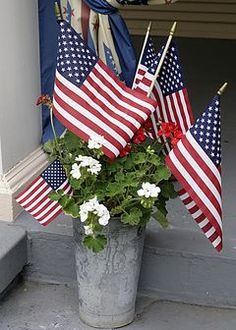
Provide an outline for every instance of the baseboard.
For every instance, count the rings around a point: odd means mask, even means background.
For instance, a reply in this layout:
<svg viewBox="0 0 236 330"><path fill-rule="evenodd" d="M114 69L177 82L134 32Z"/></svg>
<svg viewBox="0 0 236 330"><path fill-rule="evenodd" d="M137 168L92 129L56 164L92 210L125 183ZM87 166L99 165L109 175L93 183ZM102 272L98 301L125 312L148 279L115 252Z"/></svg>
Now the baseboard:
<svg viewBox="0 0 236 330"><path fill-rule="evenodd" d="M47 156L42 149L42 147L39 147L33 152L20 162L8 172L0 176L0 221L13 222L16 217L23 210L16 202L14 198L20 190L21 190L35 178L48 164L48 160Z"/></svg>

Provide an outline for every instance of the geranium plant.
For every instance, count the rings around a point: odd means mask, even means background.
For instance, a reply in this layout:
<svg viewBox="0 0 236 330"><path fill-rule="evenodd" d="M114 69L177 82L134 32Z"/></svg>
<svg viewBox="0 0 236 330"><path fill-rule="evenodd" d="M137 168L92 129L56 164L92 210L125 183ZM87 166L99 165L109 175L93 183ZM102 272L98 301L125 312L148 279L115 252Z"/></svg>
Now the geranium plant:
<svg viewBox="0 0 236 330"><path fill-rule="evenodd" d="M134 226L145 226L152 216L164 227L168 227L166 203L169 199L176 196L169 169L165 165L163 152L164 144L158 141L149 138L151 125L149 121L140 129L114 162L110 160L102 153L103 137L98 135L91 136L88 142L84 141L68 130L62 137L51 140L44 145L44 149L49 155L51 160L58 159L63 164L73 191L73 195L65 195L63 191L52 192L50 198L59 202L65 213L81 221L84 227L84 245L96 252L102 250L108 242L103 229L114 218L119 218L123 224ZM171 139L177 139L177 126L169 127ZM163 133L168 128L165 124L159 131ZM50 107L47 97L43 101Z"/></svg>

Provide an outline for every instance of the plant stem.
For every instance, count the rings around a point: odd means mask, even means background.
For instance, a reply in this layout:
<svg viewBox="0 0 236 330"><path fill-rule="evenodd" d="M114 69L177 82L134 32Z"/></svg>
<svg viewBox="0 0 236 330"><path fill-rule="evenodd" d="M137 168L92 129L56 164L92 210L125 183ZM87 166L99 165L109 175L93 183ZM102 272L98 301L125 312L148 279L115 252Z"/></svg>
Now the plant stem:
<svg viewBox="0 0 236 330"><path fill-rule="evenodd" d="M60 156L62 159L62 154L60 148L60 147L57 141L57 136L54 125L53 119L53 115L52 106L50 109L50 118L51 126L55 141L56 146Z"/></svg>
<svg viewBox="0 0 236 330"><path fill-rule="evenodd" d="M52 106L50 109L50 118L51 126L55 141L57 138L56 132L55 129L53 119L53 115Z"/></svg>

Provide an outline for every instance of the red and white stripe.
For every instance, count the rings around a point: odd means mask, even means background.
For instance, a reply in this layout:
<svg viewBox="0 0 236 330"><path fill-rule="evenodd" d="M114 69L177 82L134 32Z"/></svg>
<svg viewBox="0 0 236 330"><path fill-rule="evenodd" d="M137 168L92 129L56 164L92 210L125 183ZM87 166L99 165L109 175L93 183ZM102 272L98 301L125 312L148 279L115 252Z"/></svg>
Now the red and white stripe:
<svg viewBox="0 0 236 330"><path fill-rule="evenodd" d="M145 95L147 95L149 91L149 89L152 83L154 76L148 73L148 69L145 65L140 64L136 74L134 85L133 88L140 92L141 92ZM159 103L159 101L155 111L151 114L151 118L153 126L153 131L150 135L151 138L154 138L159 139L158 134L157 124L160 118ZM151 94L151 98L158 101L157 95L156 94L156 90L155 85Z"/></svg>
<svg viewBox="0 0 236 330"><path fill-rule="evenodd" d="M158 90L159 86L158 82L156 81L152 92L150 96L151 96L152 99L157 100L158 104L156 108L154 114L153 112L151 116L152 126L152 131L149 135L150 138L157 139L164 143L165 144L165 148L164 153L167 154L170 152L171 148L170 144L169 144L164 136L161 139L158 135L158 122L161 120L168 122L168 120L164 120L163 114L161 112L161 103ZM146 67L146 71L144 70L145 66L142 66L138 72L135 87L137 85L136 90L145 94L146 95L148 94L150 86L151 86L154 76L148 72Z"/></svg>
<svg viewBox="0 0 236 330"><path fill-rule="evenodd" d="M153 90L153 95L158 102L158 106L156 109L156 114L159 119L165 122L170 122L177 123L182 132L186 133L188 129L192 126L193 122L193 116L188 94L187 89L185 88L167 96L164 96L157 80ZM146 72L143 78L139 83L137 88L147 93L148 92L154 77L150 72Z"/></svg>
<svg viewBox="0 0 236 330"><path fill-rule="evenodd" d="M141 82L145 75L148 70L148 68L144 65L140 63L135 76L133 85L133 89L136 89L140 82Z"/></svg>
<svg viewBox="0 0 236 330"><path fill-rule="evenodd" d="M56 201L52 201L48 196L53 190L44 179L40 176L33 181L29 187L24 190L16 197L16 201L28 212L42 225L45 226L51 222L62 212L62 208L60 204ZM69 194L73 191L67 179L58 189L63 190L65 194Z"/></svg>
<svg viewBox="0 0 236 330"><path fill-rule="evenodd" d="M156 108L156 101L149 99L139 92L131 90L123 84L103 62L99 60L94 67L87 78L79 88L70 82L57 71L54 90L53 111L55 115L63 125L83 139L87 141L91 135L102 135L105 140L103 147L103 151L109 158L114 159L133 137L135 133L147 119Z"/></svg>
<svg viewBox="0 0 236 330"><path fill-rule="evenodd" d="M189 130L182 139L170 153L166 158L166 163L169 168L178 181L182 185L183 189L180 193L180 197L192 215L195 220L201 228L206 236L217 250L221 252L222 246L222 207L221 184L221 176L220 169L215 166L214 164L194 138Z"/></svg>
<svg viewBox="0 0 236 330"><path fill-rule="evenodd" d="M182 201L183 202L187 209L203 232L206 236L211 242L214 248L215 248L219 251L223 250L222 249L222 237L217 234L217 232L203 213L198 207L196 203L195 203L187 192L183 189L182 188L179 192L179 196Z"/></svg>

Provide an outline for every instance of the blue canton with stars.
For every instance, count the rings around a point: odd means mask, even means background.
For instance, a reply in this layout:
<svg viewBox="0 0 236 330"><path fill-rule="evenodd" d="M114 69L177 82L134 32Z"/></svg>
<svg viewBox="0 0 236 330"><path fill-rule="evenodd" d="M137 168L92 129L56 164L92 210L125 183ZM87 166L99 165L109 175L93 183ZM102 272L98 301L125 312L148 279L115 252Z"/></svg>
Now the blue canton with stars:
<svg viewBox="0 0 236 330"><path fill-rule="evenodd" d="M67 177L64 169L62 165L59 160L56 160L50 165L48 167L41 175L41 176L48 184L55 192L67 179Z"/></svg>
<svg viewBox="0 0 236 330"><path fill-rule="evenodd" d="M216 166L219 166L221 163L221 126L220 103L220 98L218 94L212 101L206 110L198 120L197 118L195 125L189 130L198 143L209 157Z"/></svg>
<svg viewBox="0 0 236 330"><path fill-rule="evenodd" d="M78 87L82 85L84 81L92 70L98 60L98 58L94 52L86 46L83 40L80 36L68 23L64 21L59 22L60 27L60 31L58 37L57 65L57 71L65 78Z"/></svg>
<svg viewBox="0 0 236 330"><path fill-rule="evenodd" d="M158 79L159 84L160 84L163 95L166 96L177 92L181 90L185 87L184 82L183 74L179 59L178 51L176 46L174 42L171 42L170 46L161 69ZM155 74L160 59L164 48L163 46L162 49L156 57L155 61L150 69L150 73Z"/></svg>
<svg viewBox="0 0 236 330"><path fill-rule="evenodd" d="M141 64L148 68L150 67L153 62L154 58L155 60L156 55L153 42L151 37L149 36L148 40L145 47L143 55L141 60Z"/></svg>

